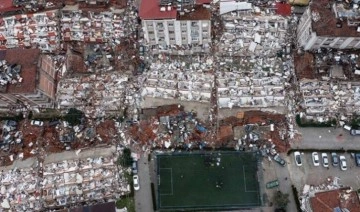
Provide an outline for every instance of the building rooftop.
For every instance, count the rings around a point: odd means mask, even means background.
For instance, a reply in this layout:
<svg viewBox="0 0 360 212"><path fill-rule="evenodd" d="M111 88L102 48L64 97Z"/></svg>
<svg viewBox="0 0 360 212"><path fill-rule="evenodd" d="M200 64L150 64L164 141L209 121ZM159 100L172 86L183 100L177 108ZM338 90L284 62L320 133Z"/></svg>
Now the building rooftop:
<svg viewBox="0 0 360 212"><path fill-rule="evenodd" d="M208 0L196 0L193 5L190 0L186 0L186 4L183 9L184 13L182 16L178 11L177 4L175 4L173 0L164 0L161 2L158 0L143 0L140 6L139 17L144 20L155 20L168 19L189 20L209 20L212 14L205 8L201 6L204 4L208 4L211 2Z"/></svg>
<svg viewBox="0 0 360 212"><path fill-rule="evenodd" d="M0 12L7 12L12 11L19 10L22 8L16 7L13 5L13 0L1 0L0 3Z"/></svg>
<svg viewBox="0 0 360 212"><path fill-rule="evenodd" d="M360 33L357 30L357 26L349 26L346 18L343 18L342 21L336 17L334 10L332 9L331 0L319 0L313 1L310 5L311 12L312 18L312 27L318 36L344 37L360 37Z"/></svg>
<svg viewBox="0 0 360 212"><path fill-rule="evenodd" d="M144 20L161 19L175 19L177 15L177 13L176 9L172 8L171 6L167 7L161 7L158 0L142 0L140 5L139 16L140 18Z"/></svg>
<svg viewBox="0 0 360 212"><path fill-rule="evenodd" d="M12 84L8 84L6 89L6 93L30 93L34 91L36 87L36 82L37 64L40 53L40 49L24 49L17 48L13 49L9 49L5 51L0 51L5 53L0 53L0 56L3 55L3 59L12 64L17 64L21 65L21 69L20 76L23 79L21 83Z"/></svg>
<svg viewBox="0 0 360 212"><path fill-rule="evenodd" d="M348 188L342 188L342 189L320 192L316 193L315 196L310 199L311 207L312 205L313 212L331 212L336 211L337 208L343 209L347 209L349 211L359 211L360 205L359 197L358 196L355 191L352 191Z"/></svg>
<svg viewBox="0 0 360 212"><path fill-rule="evenodd" d="M202 6L195 6L194 11L188 12L190 13L185 13L184 15L180 15L178 18L178 20L210 20L211 16L211 15L210 11Z"/></svg>

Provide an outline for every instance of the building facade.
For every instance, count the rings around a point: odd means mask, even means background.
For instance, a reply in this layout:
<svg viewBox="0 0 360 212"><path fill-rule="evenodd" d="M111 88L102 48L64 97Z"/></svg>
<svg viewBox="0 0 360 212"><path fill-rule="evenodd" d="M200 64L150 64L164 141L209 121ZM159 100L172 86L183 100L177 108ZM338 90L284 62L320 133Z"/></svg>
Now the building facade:
<svg viewBox="0 0 360 212"><path fill-rule="evenodd" d="M356 8L360 5L356 4L350 5L344 1L339 3L328 0L326 1L313 1L303 14L299 22L297 30L297 44L305 50L315 50L321 48L350 49L360 49L360 30L358 26L360 22L360 13Z"/></svg>
<svg viewBox="0 0 360 212"><path fill-rule="evenodd" d="M148 45L160 45L164 46L175 45L190 45L194 44L205 45L211 43L211 14L207 6L209 2L206 4L193 2L186 6L190 9L182 9L180 5L170 3L170 6L160 5L162 4L155 0L148 0L141 3L139 15L142 21L142 26L144 34L144 37Z"/></svg>

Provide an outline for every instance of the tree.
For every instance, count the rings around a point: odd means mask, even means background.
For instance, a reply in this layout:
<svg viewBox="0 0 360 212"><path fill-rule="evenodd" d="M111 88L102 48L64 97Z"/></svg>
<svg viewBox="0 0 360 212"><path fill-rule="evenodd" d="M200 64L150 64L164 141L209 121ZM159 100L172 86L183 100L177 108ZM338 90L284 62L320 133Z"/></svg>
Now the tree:
<svg viewBox="0 0 360 212"><path fill-rule="evenodd" d="M285 193L285 194L280 191L277 191L274 196L273 199L273 201L276 207L281 209L285 209L287 205L289 202L289 194Z"/></svg>
<svg viewBox="0 0 360 212"><path fill-rule="evenodd" d="M131 150L127 148L126 148L123 150L123 154L119 157L118 161L119 165L126 167L130 167L132 164Z"/></svg>
<svg viewBox="0 0 360 212"><path fill-rule="evenodd" d="M67 121L71 126L75 126L81 124L81 119L83 118L84 114L82 111L78 110L75 108L70 108L68 112L64 117L65 121Z"/></svg>

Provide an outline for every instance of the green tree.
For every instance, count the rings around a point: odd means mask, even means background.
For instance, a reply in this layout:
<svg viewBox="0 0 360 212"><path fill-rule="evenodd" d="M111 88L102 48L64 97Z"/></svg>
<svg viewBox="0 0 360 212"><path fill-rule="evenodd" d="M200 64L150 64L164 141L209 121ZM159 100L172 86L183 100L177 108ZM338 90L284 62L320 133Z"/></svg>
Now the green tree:
<svg viewBox="0 0 360 212"><path fill-rule="evenodd" d="M273 201L276 207L278 208L285 209L287 205L289 202L289 194L285 193L280 192L282 191L277 191L274 196L273 199Z"/></svg>
<svg viewBox="0 0 360 212"><path fill-rule="evenodd" d="M68 122L71 126L75 126L81 124L81 120L84 116L84 113L82 111L78 110L75 108L70 108L68 112L64 117L64 120Z"/></svg>
<svg viewBox="0 0 360 212"><path fill-rule="evenodd" d="M131 150L127 148L126 148L123 150L123 154L119 157L118 161L119 165L126 167L130 167L132 164Z"/></svg>

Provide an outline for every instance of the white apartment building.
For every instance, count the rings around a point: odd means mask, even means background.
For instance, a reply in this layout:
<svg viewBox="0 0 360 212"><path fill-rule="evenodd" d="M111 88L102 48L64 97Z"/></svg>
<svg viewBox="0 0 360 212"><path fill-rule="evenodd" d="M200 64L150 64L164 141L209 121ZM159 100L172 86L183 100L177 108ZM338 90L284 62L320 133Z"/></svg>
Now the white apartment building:
<svg viewBox="0 0 360 212"><path fill-rule="evenodd" d="M142 26L144 34L144 37L148 45L160 45L164 46L175 45L187 45L191 44L206 45L211 42L211 14L207 7L210 2L194 2L190 5L187 5L188 8L181 8L181 4L170 6L163 6L156 0L146 0L141 3L139 15L142 21Z"/></svg>
<svg viewBox="0 0 360 212"><path fill-rule="evenodd" d="M322 47L326 48L345 49L356 49L360 48L360 30L359 26L360 22L360 16L359 5L357 4L350 5L344 1L340 2L337 2L329 0L323 1L313 1L302 16L299 22L297 30L297 39L298 45L304 48L304 50L310 50L317 49Z"/></svg>

